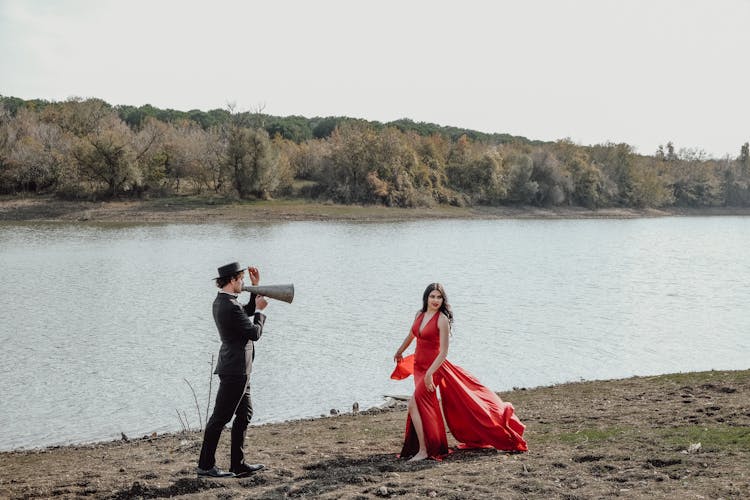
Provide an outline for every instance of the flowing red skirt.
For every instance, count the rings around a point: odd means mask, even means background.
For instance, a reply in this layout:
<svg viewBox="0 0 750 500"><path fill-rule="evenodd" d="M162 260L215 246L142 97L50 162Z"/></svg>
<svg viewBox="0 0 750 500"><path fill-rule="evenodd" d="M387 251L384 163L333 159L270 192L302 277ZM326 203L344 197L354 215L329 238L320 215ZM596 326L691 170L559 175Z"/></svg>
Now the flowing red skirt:
<svg viewBox="0 0 750 500"><path fill-rule="evenodd" d="M428 392L423 383L424 373L414 372L414 358L412 354L401 361L391 375L392 379L403 379L414 373L415 387L414 397L422 422L428 456L438 459L449 453L443 415L452 435L459 443L458 448L486 448L490 447L506 451L527 451L527 445L523 438L525 427L516 416L512 404L501 400L496 394L484 386L471 374L446 360L434 375L433 380L440 393L442 404L442 412L436 391ZM415 455L419 449L419 442L410 416L408 416L403 447L399 456L406 457Z"/></svg>

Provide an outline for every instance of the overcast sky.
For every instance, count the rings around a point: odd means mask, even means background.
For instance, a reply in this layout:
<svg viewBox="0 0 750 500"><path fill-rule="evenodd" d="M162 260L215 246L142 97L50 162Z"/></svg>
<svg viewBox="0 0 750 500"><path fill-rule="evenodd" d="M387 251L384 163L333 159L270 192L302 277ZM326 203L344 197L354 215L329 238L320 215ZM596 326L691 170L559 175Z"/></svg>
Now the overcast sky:
<svg viewBox="0 0 750 500"><path fill-rule="evenodd" d="M402 118L551 141L567 137L578 143L627 142L646 155L671 139L677 148L701 148L713 157L737 156L742 144L750 139L750 0L527 0L523 1L355 0L246 1L128 0L0 0L0 95L61 101L72 96L101 98L112 104L149 105L180 110L223 108L234 102L241 111L261 107L270 115L349 116L384 122Z"/></svg>

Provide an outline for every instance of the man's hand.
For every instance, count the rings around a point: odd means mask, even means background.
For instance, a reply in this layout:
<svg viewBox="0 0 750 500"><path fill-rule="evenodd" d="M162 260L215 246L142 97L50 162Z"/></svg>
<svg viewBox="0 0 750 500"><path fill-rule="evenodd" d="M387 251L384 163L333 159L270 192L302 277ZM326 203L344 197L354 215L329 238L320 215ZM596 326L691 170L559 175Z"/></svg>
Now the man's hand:
<svg viewBox="0 0 750 500"><path fill-rule="evenodd" d="M256 312L262 312L262 311L268 304L267 299L263 296L258 295L255 299L256 308Z"/></svg>
<svg viewBox="0 0 750 500"><path fill-rule="evenodd" d="M257 268L253 267L248 267L248 272L252 286L257 286L260 280L260 276L259 271Z"/></svg>

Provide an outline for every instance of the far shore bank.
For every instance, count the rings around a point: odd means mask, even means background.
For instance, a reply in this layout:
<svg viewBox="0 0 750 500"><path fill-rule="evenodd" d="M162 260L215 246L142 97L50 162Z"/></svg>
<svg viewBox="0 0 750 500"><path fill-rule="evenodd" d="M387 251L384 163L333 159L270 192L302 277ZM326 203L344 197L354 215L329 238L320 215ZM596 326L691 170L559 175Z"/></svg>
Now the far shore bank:
<svg viewBox="0 0 750 500"><path fill-rule="evenodd" d="M147 436L109 442L0 453L0 498L22 499L41 498L251 498L484 498L750 498L750 370L684 373L613 380L576 382L500 393L501 398L514 404L516 412L525 425L529 453L511 454L489 449L455 451L442 461L407 462L397 458L405 426L405 404L395 401L388 407L321 418L251 426L246 443L247 461L264 463L267 468L245 479L198 479L194 470L202 439L200 431ZM224 433L217 454L218 466L227 467L229 432ZM449 435L449 445L457 444Z"/></svg>
<svg viewBox="0 0 750 500"><path fill-rule="evenodd" d="M50 196L26 197L0 196L0 222L52 222L171 223L250 222L313 221L345 221L382 222L445 219L621 219L682 216L750 216L750 208L666 208L662 209L606 208L593 210L577 207L490 207L486 206L466 207L437 206L429 208L398 208L375 205L344 205L297 200L235 201L209 198L181 197L147 200L124 200L89 202L81 201L63 201Z"/></svg>

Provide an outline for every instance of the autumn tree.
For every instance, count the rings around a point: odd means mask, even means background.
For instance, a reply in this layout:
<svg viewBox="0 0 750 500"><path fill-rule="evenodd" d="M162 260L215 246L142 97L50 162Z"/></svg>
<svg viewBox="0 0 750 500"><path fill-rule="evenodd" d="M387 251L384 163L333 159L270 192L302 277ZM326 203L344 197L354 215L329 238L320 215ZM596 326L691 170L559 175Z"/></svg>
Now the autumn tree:
<svg viewBox="0 0 750 500"><path fill-rule="evenodd" d="M326 141L314 140L309 140L300 144L295 148L288 151L291 166L295 177L302 180L311 180L315 178L320 178L324 159L329 155L329 145Z"/></svg>
<svg viewBox="0 0 750 500"><path fill-rule="evenodd" d="M616 144L612 143L606 143L590 147L590 157L593 165L599 168L605 178L605 184L611 186L607 194L608 203L617 206L630 206L633 200L634 182L633 160L634 156L631 145L623 143Z"/></svg>
<svg viewBox="0 0 750 500"><path fill-rule="evenodd" d="M336 127L328 139L330 152L323 162L323 167L315 180L319 181L324 187L327 194L336 201L347 203L375 202L384 192L384 187L377 182L381 179L367 175L376 170L375 163L376 155L376 131L369 126L357 123L347 123L341 126Z"/></svg>
<svg viewBox="0 0 750 500"><path fill-rule="evenodd" d="M69 137L56 125L39 121L39 114L21 108L14 117L7 116L0 120L0 162L3 166L3 179L12 190L31 191L35 192L53 190L57 187L61 178L66 175L66 156L70 146Z"/></svg>
<svg viewBox="0 0 750 500"><path fill-rule="evenodd" d="M568 198L569 193L573 191L573 183L569 173L563 166L555 154L551 151L541 148L537 148L531 155L533 168L532 170L531 179L536 183L537 187L534 199L534 204L542 206L555 205L560 205Z"/></svg>
<svg viewBox="0 0 750 500"><path fill-rule="evenodd" d="M129 181L134 181L137 177L134 160L136 156L132 146L133 133L116 115L112 114L103 118L95 131L79 139L73 149L73 156L77 162L80 170L84 176L91 180L104 182L109 196L117 196L123 189Z"/></svg>
<svg viewBox="0 0 750 500"><path fill-rule="evenodd" d="M225 130L226 149L224 153L224 165L228 171L234 188L242 199L251 195L264 199L268 198L280 182L279 167L279 155L273 146L266 131L262 129L244 127L233 124Z"/></svg>
<svg viewBox="0 0 750 500"><path fill-rule="evenodd" d="M497 204L503 202L507 194L507 178L502 156L497 147L472 142L465 133L454 142L447 157L447 165L445 169L448 185L458 193L463 194L461 198L470 204L478 203L489 204Z"/></svg>
<svg viewBox="0 0 750 500"><path fill-rule="evenodd" d="M721 179L716 176L712 167L701 161L693 161L683 160L675 162L670 172L671 181L670 186L674 199L674 204L686 207L703 207L721 205L725 203L721 200L722 184Z"/></svg>
<svg viewBox="0 0 750 500"><path fill-rule="evenodd" d="M523 204L533 204L536 199L539 187L536 181L532 179L534 168L533 161L530 155L526 154L513 154L506 158L505 163L508 173L508 184L507 201L512 203Z"/></svg>
<svg viewBox="0 0 750 500"><path fill-rule="evenodd" d="M636 207L661 207L671 205L674 201L674 197L667 178L662 170L663 163L659 160L647 158L634 158L630 173L632 180L632 185L630 195L630 205Z"/></svg>
<svg viewBox="0 0 750 500"><path fill-rule="evenodd" d="M747 142L742 145L739 157L738 156L738 161L742 170L744 174L747 174L750 169L750 143Z"/></svg>
<svg viewBox="0 0 750 500"><path fill-rule="evenodd" d="M571 200L571 204L592 209L601 207L607 204L606 186L607 182L600 169L592 165L587 155L580 153L572 157L568 158L566 166L570 174L572 185Z"/></svg>

